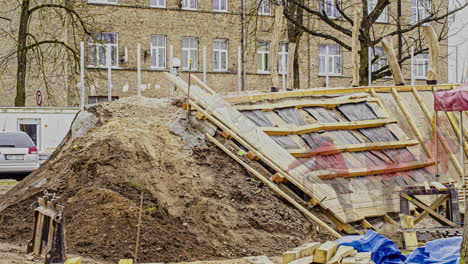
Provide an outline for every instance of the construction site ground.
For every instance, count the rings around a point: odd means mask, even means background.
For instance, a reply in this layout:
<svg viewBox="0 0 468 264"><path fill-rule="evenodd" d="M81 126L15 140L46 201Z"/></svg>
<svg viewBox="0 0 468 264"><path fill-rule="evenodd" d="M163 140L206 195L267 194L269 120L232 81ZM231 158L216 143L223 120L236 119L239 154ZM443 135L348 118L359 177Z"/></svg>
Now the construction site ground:
<svg viewBox="0 0 468 264"><path fill-rule="evenodd" d="M29 207L44 191L55 192L62 197L61 203L65 206L65 226L67 250L69 254L93 259L90 263L114 263L123 258L133 258L138 221L140 194L144 194L143 213L139 257L140 262L174 262L204 260L224 260L258 255L277 256L289 249L311 241L324 241L334 239L326 231L310 221L271 190L249 175L246 170L205 139L198 131L186 128L185 113L181 108L182 100L176 99L135 98L123 99L110 104L92 106L78 115L71 132L64 140L52 157L38 170L14 186L10 192L2 194L0 201L0 249L0 262L6 260L10 263L29 263L23 258L27 241L31 238L33 223L33 212Z"/></svg>

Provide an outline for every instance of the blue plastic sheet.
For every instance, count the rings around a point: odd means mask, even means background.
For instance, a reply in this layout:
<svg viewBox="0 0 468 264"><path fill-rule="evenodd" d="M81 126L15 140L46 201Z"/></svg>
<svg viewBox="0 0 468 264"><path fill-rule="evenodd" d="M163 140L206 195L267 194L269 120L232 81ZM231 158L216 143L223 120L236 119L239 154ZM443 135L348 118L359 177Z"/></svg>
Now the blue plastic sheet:
<svg viewBox="0 0 468 264"><path fill-rule="evenodd" d="M462 238L458 237L441 239L427 242L425 246L415 249L412 253L407 256L403 255L394 242L387 238L373 231L368 231L364 236L346 236L337 240L337 242L341 245L351 246L359 252L372 252L372 260L377 264L456 264L459 262L460 254L460 249Z"/></svg>

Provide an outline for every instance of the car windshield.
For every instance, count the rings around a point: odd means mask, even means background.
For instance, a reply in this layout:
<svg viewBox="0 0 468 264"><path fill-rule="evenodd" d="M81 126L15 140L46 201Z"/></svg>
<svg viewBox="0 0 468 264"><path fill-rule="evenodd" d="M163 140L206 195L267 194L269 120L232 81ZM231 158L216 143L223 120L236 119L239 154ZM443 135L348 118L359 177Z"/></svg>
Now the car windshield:
<svg viewBox="0 0 468 264"><path fill-rule="evenodd" d="M21 148L25 148L34 147L34 144L27 134L21 133L12 133L7 132L3 133L0 133L0 147Z"/></svg>

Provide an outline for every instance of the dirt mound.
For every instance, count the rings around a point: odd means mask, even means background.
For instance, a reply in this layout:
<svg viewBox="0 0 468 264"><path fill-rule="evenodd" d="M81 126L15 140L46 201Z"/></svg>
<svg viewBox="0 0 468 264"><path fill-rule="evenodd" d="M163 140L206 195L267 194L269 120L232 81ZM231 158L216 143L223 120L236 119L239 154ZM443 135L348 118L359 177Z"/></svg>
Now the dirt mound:
<svg viewBox="0 0 468 264"><path fill-rule="evenodd" d="M269 189L249 180L248 172L213 145L205 142L203 136L194 130L185 131L183 120L175 121L185 113L176 106L178 100L138 98L126 98L110 104L92 106L78 116L70 133L50 160L38 171L29 176L0 199L0 239L25 242L31 236L32 214L29 206L45 189L56 192L63 197L62 203L65 207L67 245L70 252L103 259L115 260L126 257L132 257L136 235L140 193L144 191L144 212L142 224L140 255L142 261L177 261L228 258L262 254L273 255L310 240L332 239L324 231L320 231L301 214L278 197Z"/></svg>

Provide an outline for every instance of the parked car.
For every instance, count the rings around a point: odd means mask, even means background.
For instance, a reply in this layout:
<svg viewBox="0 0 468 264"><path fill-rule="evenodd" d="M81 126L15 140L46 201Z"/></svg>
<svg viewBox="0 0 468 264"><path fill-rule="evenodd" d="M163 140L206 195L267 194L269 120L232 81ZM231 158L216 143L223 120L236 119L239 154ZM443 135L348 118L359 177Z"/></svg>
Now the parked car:
<svg viewBox="0 0 468 264"><path fill-rule="evenodd" d="M0 173L8 172L13 173L31 172L39 168L39 156L38 151L36 147L30 137L24 132L4 132L0 131Z"/></svg>

